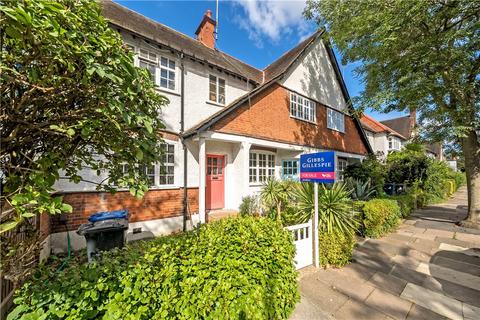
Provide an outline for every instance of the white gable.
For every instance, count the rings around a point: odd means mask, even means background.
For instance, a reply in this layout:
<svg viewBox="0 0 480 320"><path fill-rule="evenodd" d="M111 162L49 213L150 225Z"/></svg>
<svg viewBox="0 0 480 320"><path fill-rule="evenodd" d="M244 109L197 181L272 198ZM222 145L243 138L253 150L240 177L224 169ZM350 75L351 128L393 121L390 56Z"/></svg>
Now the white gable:
<svg viewBox="0 0 480 320"><path fill-rule="evenodd" d="M341 88L335 74L334 68L330 61L326 48L322 40L319 37L307 50L307 51L290 69L282 80L282 84L286 87L297 92L320 102L325 105L338 110L342 110L346 108L346 102L343 96Z"/></svg>

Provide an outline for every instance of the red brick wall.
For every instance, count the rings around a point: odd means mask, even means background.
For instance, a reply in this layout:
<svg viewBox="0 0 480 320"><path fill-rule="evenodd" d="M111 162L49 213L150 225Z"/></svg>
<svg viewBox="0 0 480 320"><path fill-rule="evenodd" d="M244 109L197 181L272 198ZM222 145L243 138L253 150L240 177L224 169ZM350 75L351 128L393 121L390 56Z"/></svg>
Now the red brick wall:
<svg viewBox="0 0 480 320"><path fill-rule="evenodd" d="M316 124L291 118L289 108L289 91L278 84L273 85L252 99L250 106L246 103L214 125L213 130L219 132L246 135L259 138L314 147L360 154L368 153L367 148L361 137L360 132L352 117L345 116L345 133L338 132L327 128L327 108L317 103L316 113L318 118Z"/></svg>
<svg viewBox="0 0 480 320"><path fill-rule="evenodd" d="M129 210L129 222L136 222L178 216L182 215L183 205L182 206L183 193L183 189L156 190L151 190L144 195L143 199L136 199L127 191L118 192L114 194L99 192L89 192L69 193L64 195L64 202L73 206L73 213L65 215L69 230L75 230L82 224L87 222L87 218L92 214L96 212L125 209ZM189 188L188 193L188 198L189 210L191 214L198 212L198 188ZM60 215L51 216L50 232L53 233L66 231L64 225L60 219Z"/></svg>

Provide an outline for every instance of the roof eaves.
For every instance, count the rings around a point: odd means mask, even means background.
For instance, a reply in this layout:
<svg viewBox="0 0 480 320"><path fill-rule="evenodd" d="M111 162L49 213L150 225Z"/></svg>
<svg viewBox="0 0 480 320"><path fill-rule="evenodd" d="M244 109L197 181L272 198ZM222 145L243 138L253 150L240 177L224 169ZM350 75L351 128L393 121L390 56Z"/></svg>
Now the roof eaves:
<svg viewBox="0 0 480 320"><path fill-rule="evenodd" d="M204 120L195 126L188 130L181 136L186 139L194 135L207 130L217 122L227 115L235 110L248 100L254 97L274 83L279 79L279 76L263 84L251 91L245 94L234 101L228 106Z"/></svg>

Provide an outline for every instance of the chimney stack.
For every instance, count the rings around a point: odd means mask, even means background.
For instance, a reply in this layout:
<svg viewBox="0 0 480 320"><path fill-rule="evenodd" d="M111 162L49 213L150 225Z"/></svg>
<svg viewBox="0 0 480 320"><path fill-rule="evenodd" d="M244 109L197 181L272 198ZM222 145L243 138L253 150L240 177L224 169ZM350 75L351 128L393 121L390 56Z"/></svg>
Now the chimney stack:
<svg viewBox="0 0 480 320"><path fill-rule="evenodd" d="M212 15L211 10L207 10L203 17L203 18L195 33L197 37L197 40L209 48L214 49L215 47L215 33L216 21L210 16Z"/></svg>
<svg viewBox="0 0 480 320"><path fill-rule="evenodd" d="M409 127L411 136L414 137L417 135L416 128L417 128L416 113L416 108L412 108L411 110L410 108L409 121Z"/></svg>

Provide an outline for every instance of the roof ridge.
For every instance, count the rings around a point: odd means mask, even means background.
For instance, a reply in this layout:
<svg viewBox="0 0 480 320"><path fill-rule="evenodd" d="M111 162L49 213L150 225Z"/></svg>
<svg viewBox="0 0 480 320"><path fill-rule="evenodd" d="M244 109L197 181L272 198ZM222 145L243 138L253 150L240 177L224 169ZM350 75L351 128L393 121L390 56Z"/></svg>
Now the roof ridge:
<svg viewBox="0 0 480 320"><path fill-rule="evenodd" d="M265 72L266 68L267 69L273 64L284 57L293 50L301 45L305 42L309 42L306 40L313 41L313 36L323 30L320 28L318 29L303 40L293 47L284 52L282 55L273 61L261 70ZM299 56L301 52L299 52L296 56L294 60Z"/></svg>
<svg viewBox="0 0 480 320"><path fill-rule="evenodd" d="M403 138L406 139L403 135L398 132L390 127L384 124L380 121L364 113L361 115L368 120L372 121L373 123L381 128L385 131L398 135Z"/></svg>
<svg viewBox="0 0 480 320"><path fill-rule="evenodd" d="M150 29L157 28L156 32L164 32L171 35L173 37L178 37L179 40L194 46L202 45L202 43L193 37L179 31L158 21L157 21L112 0L100 0L103 5L102 12L106 8L110 8L122 11L127 15L131 15L140 20L146 24L150 24ZM228 63L229 66L234 69L236 73L241 72L238 74L257 83L261 80L263 74L262 70L231 55L217 48L213 48L203 45L203 50L205 50L205 54L215 55ZM124 27L118 21L110 17L106 16L107 21L117 26ZM171 43L163 43L164 45L183 52L183 49L175 48L175 42ZM134 32L138 32L135 27L131 26L127 29ZM233 66L234 62L242 65L240 66ZM241 69L245 67L245 71ZM226 61L228 59L233 61Z"/></svg>

